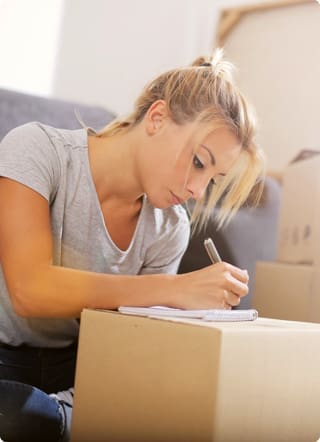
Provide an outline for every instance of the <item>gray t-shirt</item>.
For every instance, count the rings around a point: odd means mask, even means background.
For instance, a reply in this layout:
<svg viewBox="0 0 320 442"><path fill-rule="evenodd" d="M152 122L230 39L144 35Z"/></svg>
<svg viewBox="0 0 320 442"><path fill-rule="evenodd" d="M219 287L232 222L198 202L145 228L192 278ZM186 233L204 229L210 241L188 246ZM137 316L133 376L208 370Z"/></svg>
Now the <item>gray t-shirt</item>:
<svg viewBox="0 0 320 442"><path fill-rule="evenodd" d="M0 142L0 176L11 178L33 189L49 201L53 244L53 265L111 274L130 274L175 273L188 242L190 229L187 214L181 206L174 206L163 210L152 207L145 195L136 229L129 248L125 251L120 250L113 242L107 231L91 173L88 155L87 130L61 130L38 123L29 123L13 130ZM54 319L22 318L16 315L12 307L2 270L0 265L0 342L15 345L25 344L43 347L65 347L78 337L79 323L77 319Z"/></svg>

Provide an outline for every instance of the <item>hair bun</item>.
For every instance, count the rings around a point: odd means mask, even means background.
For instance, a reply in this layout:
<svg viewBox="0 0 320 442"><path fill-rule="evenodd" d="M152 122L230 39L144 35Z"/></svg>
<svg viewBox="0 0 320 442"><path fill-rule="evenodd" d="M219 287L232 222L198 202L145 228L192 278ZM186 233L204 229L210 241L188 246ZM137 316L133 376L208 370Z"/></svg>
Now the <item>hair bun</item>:
<svg viewBox="0 0 320 442"><path fill-rule="evenodd" d="M210 57L201 56L196 59L190 66L197 67L211 67L214 75L217 76L222 75L226 79L228 79L228 81L232 81L232 75L234 67L233 64L225 60L224 59L224 52L223 48L216 48L213 52L212 56Z"/></svg>
<svg viewBox="0 0 320 442"><path fill-rule="evenodd" d="M200 56L195 60L194 61L191 65L193 67L210 66L211 66L211 61L209 57Z"/></svg>

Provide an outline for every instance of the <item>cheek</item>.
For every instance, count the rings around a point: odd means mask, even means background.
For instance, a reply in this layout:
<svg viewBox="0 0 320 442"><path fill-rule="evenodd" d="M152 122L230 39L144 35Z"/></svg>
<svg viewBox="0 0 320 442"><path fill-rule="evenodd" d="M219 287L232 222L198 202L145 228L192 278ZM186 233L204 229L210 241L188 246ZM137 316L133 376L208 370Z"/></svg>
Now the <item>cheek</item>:
<svg viewBox="0 0 320 442"><path fill-rule="evenodd" d="M183 187L188 175L188 165L190 169L190 164L185 159L171 155L164 158L160 158L148 167L149 173L150 178L156 185L162 183L162 185L170 187L174 186L177 187Z"/></svg>
<svg viewBox="0 0 320 442"><path fill-rule="evenodd" d="M156 150L153 150L153 155L148 159L150 160L147 165L149 178L156 185L161 182L162 186L169 187L173 186L176 190L184 188L189 175L192 170L191 165L192 167L193 152L192 147L183 143L179 139L170 139L157 145Z"/></svg>
<svg viewBox="0 0 320 442"><path fill-rule="evenodd" d="M174 164L172 164L172 168L173 172L176 182L180 183L180 185L185 187L187 181L189 177L192 173L192 162L193 156L192 151L190 154L189 150L185 151L179 155Z"/></svg>
<svg viewBox="0 0 320 442"><path fill-rule="evenodd" d="M153 189L153 191L158 191L165 188L172 188L177 181L179 174L177 168L173 163L168 161L168 159L160 161L160 159L153 163L149 163L147 167L148 173L147 171L148 177L148 186L149 190Z"/></svg>

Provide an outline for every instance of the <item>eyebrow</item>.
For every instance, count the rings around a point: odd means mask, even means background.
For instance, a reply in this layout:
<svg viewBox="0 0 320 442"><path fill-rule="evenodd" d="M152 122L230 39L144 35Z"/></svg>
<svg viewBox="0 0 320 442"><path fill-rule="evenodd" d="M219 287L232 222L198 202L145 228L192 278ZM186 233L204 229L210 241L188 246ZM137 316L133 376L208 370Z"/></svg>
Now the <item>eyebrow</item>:
<svg viewBox="0 0 320 442"><path fill-rule="evenodd" d="M216 165L216 161L214 156L210 149L205 145L204 144L200 144L200 146L204 148L209 154L211 161L212 165ZM225 173L221 173L218 175L225 176L227 175Z"/></svg>

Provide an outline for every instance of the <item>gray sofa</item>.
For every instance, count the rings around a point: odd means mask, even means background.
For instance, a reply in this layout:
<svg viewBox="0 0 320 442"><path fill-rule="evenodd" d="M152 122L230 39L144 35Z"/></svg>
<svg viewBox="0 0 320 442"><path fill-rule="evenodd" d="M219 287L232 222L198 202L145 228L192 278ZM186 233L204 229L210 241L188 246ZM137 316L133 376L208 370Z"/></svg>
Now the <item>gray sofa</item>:
<svg viewBox="0 0 320 442"><path fill-rule="evenodd" d="M38 121L56 127L70 129L76 129L82 127L76 118L75 111L79 112L84 122L89 126L97 128L101 128L115 117L113 113L101 107L89 106L78 103L71 102L67 102L60 100L41 97L3 89L0 89L0 141L9 130L19 125L32 121Z"/></svg>
<svg viewBox="0 0 320 442"><path fill-rule="evenodd" d="M248 270L250 276L249 295L242 300L240 308L250 308L254 286L254 279L255 261L260 260L271 260L275 259L278 215L280 198L280 186L273 178L266 178L264 197L260 206L254 209L250 207L243 207L237 214L228 226L218 231L213 220L209 222L206 230L196 234L192 237L188 248L182 260L179 270L182 273L198 269L210 263L203 246L204 239L208 236L212 237L220 253L222 259ZM37 121L57 127L75 129L81 127L75 115L75 109L79 113L86 124L97 129L101 128L115 117L113 113L101 107L83 105L79 103L69 102L30 95L18 92L0 89L0 140L8 131L17 126L32 121Z"/></svg>

